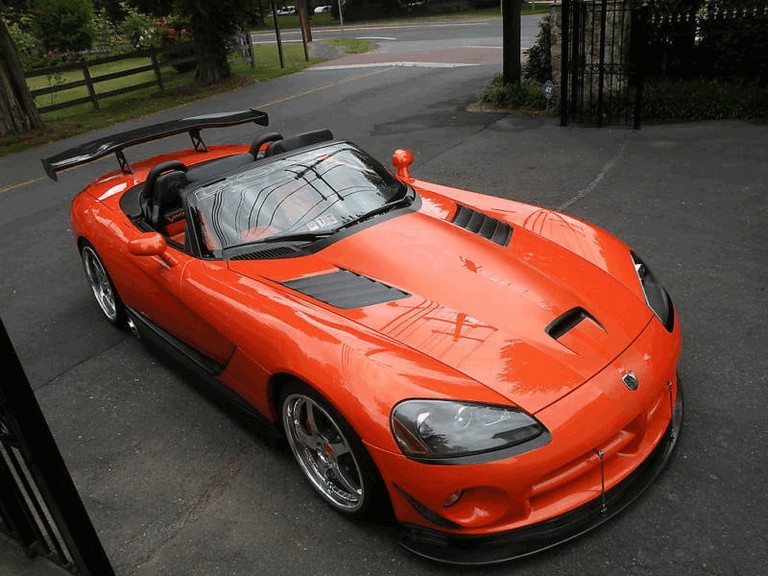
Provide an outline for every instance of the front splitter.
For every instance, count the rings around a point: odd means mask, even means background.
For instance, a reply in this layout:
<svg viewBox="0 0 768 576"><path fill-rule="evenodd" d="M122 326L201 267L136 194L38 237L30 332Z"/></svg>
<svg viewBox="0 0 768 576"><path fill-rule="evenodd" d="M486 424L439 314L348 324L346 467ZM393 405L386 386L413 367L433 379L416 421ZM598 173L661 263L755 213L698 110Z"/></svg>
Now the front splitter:
<svg viewBox="0 0 768 576"><path fill-rule="evenodd" d="M575 538L599 526L626 508L650 486L669 461L679 437L683 416L683 390L678 376L677 383L677 397L670 424L658 444L643 462L627 477L603 495L577 508L559 516L533 525L505 532L486 535L464 535L444 532L415 525L405 525L405 535L401 543L407 549L417 555L439 562L462 565L484 565L498 563L520 558L541 552Z"/></svg>

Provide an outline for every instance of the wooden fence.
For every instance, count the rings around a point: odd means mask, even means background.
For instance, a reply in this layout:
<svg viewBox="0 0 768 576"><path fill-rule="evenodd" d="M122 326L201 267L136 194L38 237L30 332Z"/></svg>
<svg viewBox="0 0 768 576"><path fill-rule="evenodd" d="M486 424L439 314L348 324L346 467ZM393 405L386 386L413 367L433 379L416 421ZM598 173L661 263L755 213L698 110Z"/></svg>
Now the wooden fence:
<svg viewBox="0 0 768 576"><path fill-rule="evenodd" d="M26 78L47 77L52 78L64 72L81 71L82 79L30 90L32 97L35 98L68 90L85 87L89 95L43 106L37 106L38 112L43 113L91 102L95 109L99 109L99 101L106 98L154 86L163 89L163 81L160 66L160 60L167 60L180 72L185 65L192 64L193 69L195 60L193 55L170 58L171 53L167 50L142 51L35 70L24 74ZM154 71L154 79L103 92L97 92L96 84L144 73ZM95 76L91 76L90 69L97 66L136 58L149 59L150 63L119 71ZM245 33L240 37L236 37L235 50L242 57L250 60L251 66L255 66L254 56L249 34ZM173 49L176 54L185 46L176 45Z"/></svg>
<svg viewBox="0 0 768 576"><path fill-rule="evenodd" d="M44 76L52 77L61 73L80 70L83 76L82 80L78 80L54 85L30 91L33 98L85 86L88 92L87 96L45 106L38 106L38 112L43 113L90 102L99 110L99 99L105 98L153 86L163 87L161 74L156 50L149 52L138 52L103 58L36 70L25 74L26 79ZM99 83L142 73L154 70L154 81L144 82L105 92L97 93L95 86ZM136 58L149 58L152 63L116 72L92 77L88 68L96 66Z"/></svg>

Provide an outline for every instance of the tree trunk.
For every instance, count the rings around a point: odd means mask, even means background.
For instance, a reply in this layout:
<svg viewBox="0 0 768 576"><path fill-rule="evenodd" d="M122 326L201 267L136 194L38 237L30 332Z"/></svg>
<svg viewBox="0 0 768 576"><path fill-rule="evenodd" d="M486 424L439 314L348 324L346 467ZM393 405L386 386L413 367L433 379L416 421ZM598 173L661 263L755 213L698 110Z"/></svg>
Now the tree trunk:
<svg viewBox="0 0 768 576"><path fill-rule="evenodd" d="M501 0L502 12L503 44L503 80L505 84L516 84L520 83L522 73L520 44L521 42L521 16L522 0Z"/></svg>
<svg viewBox="0 0 768 576"><path fill-rule="evenodd" d="M229 77L231 73L230 67L227 56L227 51L223 40L218 38L211 38L199 39L196 35L195 39L196 45L195 51L197 59L196 81L202 85L207 85L215 83Z"/></svg>
<svg viewBox="0 0 768 576"><path fill-rule="evenodd" d="M30 93L24 77L23 69L14 44L2 19L0 19L0 135L14 134L34 129L42 128L43 124Z"/></svg>

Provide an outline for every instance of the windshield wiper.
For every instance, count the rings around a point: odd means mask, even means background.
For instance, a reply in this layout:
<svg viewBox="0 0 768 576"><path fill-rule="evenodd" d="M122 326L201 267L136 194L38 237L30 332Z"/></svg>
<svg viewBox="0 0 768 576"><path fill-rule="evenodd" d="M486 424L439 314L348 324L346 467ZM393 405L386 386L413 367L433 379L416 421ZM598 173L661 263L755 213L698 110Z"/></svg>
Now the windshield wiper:
<svg viewBox="0 0 768 576"><path fill-rule="evenodd" d="M226 252L247 246L259 246L262 244L270 244L273 242L311 242L329 236L335 232L335 230L320 232L293 232L286 234L277 234L249 242L245 242L232 246L228 246L223 250Z"/></svg>
<svg viewBox="0 0 768 576"><path fill-rule="evenodd" d="M279 234L225 248L224 252L228 252L234 249L238 249L247 246L258 246L264 244L280 242L310 242L328 237L335 234L340 231L370 219L377 215L387 212L399 207L408 205L414 200L416 196L412 189L406 188L404 195L355 217L351 220L334 229L315 232L300 232Z"/></svg>
<svg viewBox="0 0 768 576"><path fill-rule="evenodd" d="M256 244L276 242L287 241L312 241L330 236L336 230L329 230L331 231L313 232L303 232L280 234L267 237L253 242L250 244Z"/></svg>
<svg viewBox="0 0 768 576"><path fill-rule="evenodd" d="M415 193L410 188L406 188L404 195L402 197L395 199L355 217L352 220L345 223L335 229L335 232L355 225L370 219L380 214L388 212L396 208L409 205L415 197Z"/></svg>
<svg viewBox="0 0 768 576"><path fill-rule="evenodd" d="M281 242L309 242L324 238L329 236L335 232L335 230L330 231L316 232L303 232L280 234L227 247L224 250L225 255L233 250L237 250L248 246L257 247L265 244Z"/></svg>

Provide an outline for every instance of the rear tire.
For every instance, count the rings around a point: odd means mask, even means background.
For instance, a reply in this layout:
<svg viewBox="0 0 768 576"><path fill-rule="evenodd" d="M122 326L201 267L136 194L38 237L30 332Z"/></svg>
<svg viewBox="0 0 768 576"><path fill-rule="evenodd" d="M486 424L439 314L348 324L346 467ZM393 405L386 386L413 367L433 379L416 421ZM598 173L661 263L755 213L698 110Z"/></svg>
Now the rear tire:
<svg viewBox="0 0 768 576"><path fill-rule="evenodd" d="M107 320L115 326L122 327L126 325L127 316L125 307L105 267L93 246L86 242L81 248L81 257L86 278L96 301Z"/></svg>
<svg viewBox="0 0 768 576"><path fill-rule="evenodd" d="M352 518L369 518L378 515L389 507L389 501L385 486L375 465L359 437L336 409L313 389L298 381L292 381L283 388L280 399L281 418L288 442L301 471L312 486L331 507L342 515Z"/></svg>

